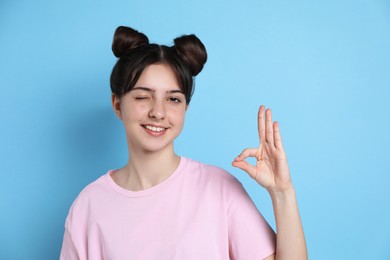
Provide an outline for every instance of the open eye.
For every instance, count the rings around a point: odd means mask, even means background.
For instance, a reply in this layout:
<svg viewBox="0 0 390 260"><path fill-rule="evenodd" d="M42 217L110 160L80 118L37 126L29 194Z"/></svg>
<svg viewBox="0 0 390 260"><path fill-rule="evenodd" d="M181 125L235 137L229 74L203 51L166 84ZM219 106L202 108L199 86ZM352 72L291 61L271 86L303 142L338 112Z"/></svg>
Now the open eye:
<svg viewBox="0 0 390 260"><path fill-rule="evenodd" d="M180 99L176 97L170 97L167 99L171 102L176 103L181 103L182 102L181 99Z"/></svg>

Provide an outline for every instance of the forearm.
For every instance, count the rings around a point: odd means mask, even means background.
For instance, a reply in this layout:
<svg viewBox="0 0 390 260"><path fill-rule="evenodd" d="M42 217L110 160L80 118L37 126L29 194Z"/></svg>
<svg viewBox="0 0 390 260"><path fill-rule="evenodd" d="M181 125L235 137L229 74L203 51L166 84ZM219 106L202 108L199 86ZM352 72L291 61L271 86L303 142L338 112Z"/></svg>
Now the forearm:
<svg viewBox="0 0 390 260"><path fill-rule="evenodd" d="M305 240L297 203L295 191L293 187L283 192L270 192L275 216L277 233L276 250L275 260L279 260L301 260L308 259L306 244Z"/></svg>

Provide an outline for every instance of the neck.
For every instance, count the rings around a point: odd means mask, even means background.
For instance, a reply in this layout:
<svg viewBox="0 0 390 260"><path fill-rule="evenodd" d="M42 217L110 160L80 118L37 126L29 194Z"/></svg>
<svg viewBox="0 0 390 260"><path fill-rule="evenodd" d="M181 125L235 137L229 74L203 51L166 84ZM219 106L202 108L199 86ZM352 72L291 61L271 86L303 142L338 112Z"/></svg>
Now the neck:
<svg viewBox="0 0 390 260"><path fill-rule="evenodd" d="M160 183L170 176L177 168L180 162L180 157L176 155L172 149L170 150L165 150L158 152L132 151L130 155L128 163L122 169L118 170L115 180L119 185L127 189L135 191L150 188Z"/></svg>

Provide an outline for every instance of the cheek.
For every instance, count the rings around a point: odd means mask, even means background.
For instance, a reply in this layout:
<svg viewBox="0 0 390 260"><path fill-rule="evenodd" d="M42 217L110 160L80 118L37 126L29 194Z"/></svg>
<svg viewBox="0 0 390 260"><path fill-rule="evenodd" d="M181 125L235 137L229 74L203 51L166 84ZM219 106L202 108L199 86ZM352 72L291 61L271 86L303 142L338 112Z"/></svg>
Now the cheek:
<svg viewBox="0 0 390 260"><path fill-rule="evenodd" d="M179 124L183 127L185 119L185 114L186 116L185 110L182 111L181 110L179 114L178 112L177 121L178 125Z"/></svg>
<svg viewBox="0 0 390 260"><path fill-rule="evenodd" d="M183 125L185 117L186 112L185 107L177 107L179 108L174 108L169 111L170 115L170 119L177 125Z"/></svg>
<svg viewBox="0 0 390 260"><path fill-rule="evenodd" d="M147 110L145 107L141 106L137 106L133 105L134 106L128 105L130 106L126 106L122 114L122 119L128 121L137 121L143 118Z"/></svg>

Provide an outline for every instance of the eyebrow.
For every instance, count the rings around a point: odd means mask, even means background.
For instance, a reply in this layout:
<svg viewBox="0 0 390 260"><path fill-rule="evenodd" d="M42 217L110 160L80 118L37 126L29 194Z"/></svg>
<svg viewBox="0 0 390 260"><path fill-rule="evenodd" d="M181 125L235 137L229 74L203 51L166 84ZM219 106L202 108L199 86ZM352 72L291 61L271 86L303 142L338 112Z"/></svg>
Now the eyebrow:
<svg viewBox="0 0 390 260"><path fill-rule="evenodd" d="M129 91L137 90L141 90L149 92L155 92L155 90L145 87L135 87ZM183 91L181 90L169 90L165 92L168 93L180 93L184 95Z"/></svg>

